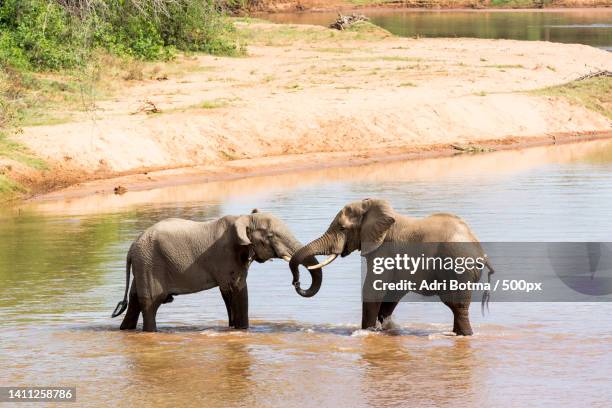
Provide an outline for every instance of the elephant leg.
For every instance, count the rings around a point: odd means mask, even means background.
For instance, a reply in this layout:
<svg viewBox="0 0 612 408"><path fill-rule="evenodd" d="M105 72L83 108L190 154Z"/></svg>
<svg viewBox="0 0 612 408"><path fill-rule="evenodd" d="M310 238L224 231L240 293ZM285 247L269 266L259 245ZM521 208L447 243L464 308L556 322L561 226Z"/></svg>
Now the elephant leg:
<svg viewBox="0 0 612 408"><path fill-rule="evenodd" d="M162 302L162 299L147 299L141 302L143 318L143 331L148 332L157 332L156 320L156 316L158 309Z"/></svg>
<svg viewBox="0 0 612 408"><path fill-rule="evenodd" d="M133 284L130 290L129 297L128 308L125 316L120 326L120 330L132 330L136 328L141 310L140 304L138 298L136 291L136 286Z"/></svg>
<svg viewBox="0 0 612 408"><path fill-rule="evenodd" d="M381 302L362 302L362 329L368 329L375 328L378 316L380 310Z"/></svg>
<svg viewBox="0 0 612 408"><path fill-rule="evenodd" d="M234 289L231 295L231 312L233 319L233 325L235 329L246 329L249 327L248 304L248 289L246 283L242 289Z"/></svg>
<svg viewBox="0 0 612 408"><path fill-rule="evenodd" d="M468 336L473 334L469 319L469 303L457 303L443 302L452 310L454 317L453 332L459 336Z"/></svg>
<svg viewBox="0 0 612 408"><path fill-rule="evenodd" d="M391 316L394 310L398 304L400 302L382 302L378 313L378 320L381 324L385 321L384 320Z"/></svg>
<svg viewBox="0 0 612 408"><path fill-rule="evenodd" d="M226 307L228 318L228 325L230 328L234 326L234 321L232 314L232 301L231 292L229 291L225 291L221 290L221 294Z"/></svg>

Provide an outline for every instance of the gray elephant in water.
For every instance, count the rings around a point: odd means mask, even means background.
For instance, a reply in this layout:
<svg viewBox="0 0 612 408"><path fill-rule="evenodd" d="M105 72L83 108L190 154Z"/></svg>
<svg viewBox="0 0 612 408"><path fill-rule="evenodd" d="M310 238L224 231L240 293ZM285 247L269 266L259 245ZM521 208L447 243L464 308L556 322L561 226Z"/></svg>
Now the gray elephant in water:
<svg viewBox="0 0 612 408"><path fill-rule="evenodd" d="M314 296L321 285L321 281L313 281L311 288L304 290L299 287L299 265L305 265L309 268L319 269L329 264L340 254L343 258L358 249L369 264L364 282L364 289L374 281L372 270L373 259L382 255L391 256L390 249L397 248L415 252L407 254L416 258L422 255L421 250L429 251L426 255L443 259L450 257L454 259L461 257L483 258L481 269L473 268L458 276L453 270L451 275L440 270L418 270L411 277L417 282L456 278L462 282L478 282L485 265L489 270L489 280L493 271L477 239L465 222L457 216L449 214L435 214L423 219L417 219L396 213L387 201L379 199L366 199L345 205L338 213L325 233L296 252L291 259L289 264L293 275L295 290L302 296L307 297ZM437 295L452 310L454 317L453 331L458 335L471 335L472 331L469 319L469 306L471 302L471 290L459 291L413 290L426 296ZM363 301L362 306L362 329L373 328L390 316L400 300L408 290L390 296L386 294L378 301ZM314 265L307 263L316 255L330 255L324 262ZM488 299L488 292L484 292L483 305Z"/></svg>
<svg viewBox="0 0 612 408"><path fill-rule="evenodd" d="M156 314L160 304L172 302L175 295L194 293L219 286L227 310L230 328L243 329L248 328L248 295L246 279L249 267L253 260L262 263L273 258L288 260L302 245L281 220L271 215L254 210L250 215L228 216L209 222L198 222L181 219L166 219L148 228L132 244L127 255L126 276L126 287L123 301L119 302L111 317L116 317L128 310L119 329L135 329L141 312L143 314L143 331L156 331ZM312 271L313 280L320 280L321 270L315 267ZM310 257L304 260L310 265L318 264L316 258ZM135 275L130 289L130 271Z"/></svg>

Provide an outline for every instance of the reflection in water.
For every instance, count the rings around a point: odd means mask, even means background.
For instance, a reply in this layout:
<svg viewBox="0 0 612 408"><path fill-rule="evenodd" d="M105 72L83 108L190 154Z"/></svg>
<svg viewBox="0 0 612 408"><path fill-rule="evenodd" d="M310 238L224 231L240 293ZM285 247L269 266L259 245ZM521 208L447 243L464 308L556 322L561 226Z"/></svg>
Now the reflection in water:
<svg viewBox="0 0 612 408"><path fill-rule="evenodd" d="M25 320L32 319L41 314L57 315L66 311L66 305L72 305L76 310L82 306L73 302L68 299L78 293L98 287L102 284L102 276L96 267L113 257L108 251L119 240L118 229L118 217L115 215L97 219L82 220L69 218L52 220L45 220L33 214L28 214L1 222L3 238L0 242L0 280L13 290L5 292L0 301L0 307Z"/></svg>
<svg viewBox="0 0 612 408"><path fill-rule="evenodd" d="M290 285L291 277L284 261L253 266L249 272L251 328L247 333L226 330L226 312L217 289L177 298L172 304L163 305L157 317L162 333L119 332L119 321L108 317L123 292L125 255L129 245L138 233L164 217L179 217L206 220L228 213L244 213L256 206L284 218L300 240L307 241L320 234L345 202L374 195L389 199L399 211L420 216L439 210L462 214L483 240L612 241L612 198L612 142L597 142L432 160L377 164L346 169L334 169L128 193L123 196L96 196L67 201L31 203L0 216L0 385L76 384L79 406L183 405L197 403L209 407L246 406L396 407L411 403L421 405L549 405L553 404L610 405L612 391L608 386L612 363L608 355L612 338L609 304L553 303L491 303L491 313L483 318L475 307L470 317L477 335L470 339L448 336L452 323L447 307L438 303L401 303L394 315L395 329L383 334L357 330L361 313L359 256L350 256L327 267L321 292L312 299L298 297Z"/></svg>
<svg viewBox="0 0 612 408"><path fill-rule="evenodd" d="M461 37L547 41L565 43L579 43L607 49L612 48L612 10L605 9L585 10L521 11L417 11L393 10L363 10L373 23L386 29L396 35L408 37ZM329 25L338 16L334 11L323 13L277 13L264 16L269 20L282 23Z"/></svg>
<svg viewBox="0 0 612 408"><path fill-rule="evenodd" d="M0 298L0 316L6 313L19 320L52 319L61 319L63 313L76 312L85 308L100 308L100 298L107 295L100 289L104 284L104 277L109 269L121 268L131 241L125 240L126 236L136 237L138 233L157 221L166 217L210 218L219 217L219 207L213 207L194 211L173 210L162 213L149 212L145 215L137 210L122 214L118 213L87 218L69 217L43 217L32 211L22 211L17 218L0 218L1 237L0 242L0 281L14 290L5 292Z"/></svg>
<svg viewBox="0 0 612 408"><path fill-rule="evenodd" d="M134 384L138 384L140 391L126 397L135 399L130 403L137 405L142 399L141 393L145 393L153 400L164 401L167 405L173 402L180 406L187 396L194 398L211 407L234 406L249 399L252 394L253 383L251 370L253 361L249 351L250 345L239 337L226 339L211 346L204 336L198 339L191 335L187 340L184 336L163 335L164 340L160 342L157 335L124 335L122 347L130 351L125 362L128 369L125 374Z"/></svg>
<svg viewBox="0 0 612 408"><path fill-rule="evenodd" d="M394 182L434 182L455 177L469 178L478 181L510 175L551 163L571 163L577 160L581 163L603 164L612 162L612 141L593 141L586 143L539 147L515 151L504 151L483 155L459 155L444 158L377 163L368 165L344 168L326 168L316 171L281 174L219 182L197 184L197 188L192 184L174 186L144 191L132 191L120 196L112 194L102 195L93 195L65 200L35 202L22 207L23 212L31 208L38 213L81 215L92 213L96 214L131 209L150 211L150 208L167 207L173 211L168 216L182 217L189 210L182 206L196 206L202 203L219 205L225 201L238 201L251 200L255 206L261 205L259 198L294 188L302 188L332 182L343 182L357 180L371 184L381 184L376 188L385 189L392 174ZM279 195L274 200L279 204L291 202L296 197ZM176 208L177 202L181 203L181 207Z"/></svg>
<svg viewBox="0 0 612 408"><path fill-rule="evenodd" d="M420 401L421 405L445 406L454 401L461 400L468 406L475 404L482 384L474 384L477 379L473 371L474 366L480 370L486 370L486 362L480 360L473 350L473 346L470 341L465 339L448 341L420 351L417 344L411 344L399 336L387 336L380 338L369 336L363 340L361 357L366 366L363 381L371 386L375 384L374 392L367 394L371 398L370 405L375 406L382 401L385 406L402 406L407 401Z"/></svg>

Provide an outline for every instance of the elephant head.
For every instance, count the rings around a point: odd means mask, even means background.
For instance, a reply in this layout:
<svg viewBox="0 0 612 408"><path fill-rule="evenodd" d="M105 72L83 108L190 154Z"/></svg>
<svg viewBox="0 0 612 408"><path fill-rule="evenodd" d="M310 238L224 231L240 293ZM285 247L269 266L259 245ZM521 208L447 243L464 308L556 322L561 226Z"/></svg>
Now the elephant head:
<svg viewBox="0 0 612 408"><path fill-rule="evenodd" d="M313 276L313 283L310 289L302 290L299 285L299 265L306 265L308 269L319 269L333 262L339 255L344 257L356 250L360 250L363 257L378 248L383 242L388 231L395 222L395 213L387 201L378 199L366 199L351 203L342 208L331 223L328 229L322 236L307 244L296 252L289 261L297 293L305 297L314 296L320 287L321 281L315 281ZM319 264L309 266L306 262L310 262L315 255L330 255L327 259Z"/></svg>
<svg viewBox="0 0 612 408"><path fill-rule="evenodd" d="M284 222L271 214L259 212L256 208L251 214L240 216L234 221L234 229L239 245L249 247L249 258L259 263L262 263L273 258L278 258L289 262L291 258L302 245L293 235ZM311 288L314 292L318 291L322 277L321 267L315 267L318 263L317 259L313 256L307 256L302 258L304 264L311 267L310 271L313 283Z"/></svg>

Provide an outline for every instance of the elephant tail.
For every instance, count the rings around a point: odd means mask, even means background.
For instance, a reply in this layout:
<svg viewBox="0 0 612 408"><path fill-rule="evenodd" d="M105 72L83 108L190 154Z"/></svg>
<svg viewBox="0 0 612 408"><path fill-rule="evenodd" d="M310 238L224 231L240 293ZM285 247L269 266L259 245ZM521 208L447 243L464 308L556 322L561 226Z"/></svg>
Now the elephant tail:
<svg viewBox="0 0 612 408"><path fill-rule="evenodd" d="M481 305L481 312L484 317L485 311L485 305L488 313L489 309L490 291L486 290L483 294ZM488 270L487 281L490 285L491 281L491 275L495 273L495 271L490 264L489 260L487 258L485 261L485 265Z"/></svg>
<svg viewBox="0 0 612 408"><path fill-rule="evenodd" d="M128 305L128 300L127 300L130 283L130 274L132 262L131 255L131 251L129 251L127 256L126 265L126 280L125 291L123 300L118 303L114 311L110 317L114 318L122 314L126 309Z"/></svg>

